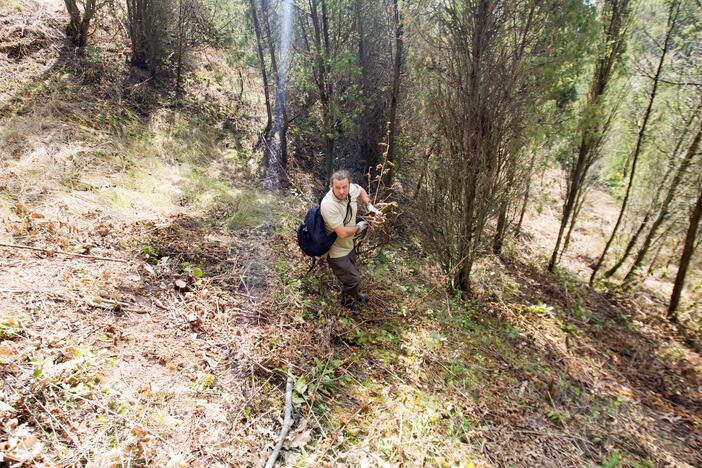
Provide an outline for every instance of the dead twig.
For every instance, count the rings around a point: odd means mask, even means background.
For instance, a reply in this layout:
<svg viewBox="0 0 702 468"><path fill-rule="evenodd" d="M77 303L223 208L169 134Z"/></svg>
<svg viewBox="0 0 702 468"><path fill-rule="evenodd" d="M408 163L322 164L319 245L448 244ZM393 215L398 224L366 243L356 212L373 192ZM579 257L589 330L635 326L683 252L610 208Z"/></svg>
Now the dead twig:
<svg viewBox="0 0 702 468"><path fill-rule="evenodd" d="M65 294L54 291L39 289L35 290L29 289L0 289L0 293L19 294L44 294L57 301L70 303L81 302L91 307L107 310L120 311L143 314L149 312L148 310L132 308L129 303L103 298L99 299L104 303L99 303L92 300L77 296Z"/></svg>
<svg viewBox="0 0 702 468"><path fill-rule="evenodd" d="M56 254L79 257L99 260L106 261L110 261L122 263L128 263L128 261L114 258L97 256L82 254L60 251L40 248L28 246L13 244L4 243L0 243L0 247L12 248L19 249L24 249L43 252L47 253Z"/></svg>
<svg viewBox="0 0 702 468"><path fill-rule="evenodd" d="M276 445L273 452L269 458L265 468L272 468L274 465L278 457L284 441L290 429L292 421L291 413L292 411L292 393L294 381L290 373L288 377L286 389L284 417L283 425Z"/></svg>

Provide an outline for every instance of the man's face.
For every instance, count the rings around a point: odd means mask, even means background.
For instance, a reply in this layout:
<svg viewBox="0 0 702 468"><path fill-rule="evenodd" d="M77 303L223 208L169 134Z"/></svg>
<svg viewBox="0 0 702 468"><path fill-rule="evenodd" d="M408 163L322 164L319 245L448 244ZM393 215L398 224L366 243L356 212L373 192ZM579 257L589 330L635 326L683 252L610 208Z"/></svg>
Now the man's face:
<svg viewBox="0 0 702 468"><path fill-rule="evenodd" d="M332 190L337 199L344 200L347 198L349 191L350 186L350 182L348 178L340 180L333 179L332 183Z"/></svg>

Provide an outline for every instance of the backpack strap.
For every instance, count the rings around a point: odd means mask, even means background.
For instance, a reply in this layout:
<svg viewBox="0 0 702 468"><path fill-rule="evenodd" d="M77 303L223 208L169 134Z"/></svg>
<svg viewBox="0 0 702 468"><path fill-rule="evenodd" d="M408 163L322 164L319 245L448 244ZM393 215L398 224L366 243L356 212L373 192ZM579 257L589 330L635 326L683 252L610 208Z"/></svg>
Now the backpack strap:
<svg viewBox="0 0 702 468"><path fill-rule="evenodd" d="M320 257L312 257L312 262L310 267L306 273L306 276L310 274L316 266L318 258L322 258Z"/></svg>
<svg viewBox="0 0 702 468"><path fill-rule="evenodd" d="M350 192L347 196L347 208L343 223L345 225L344 226L351 221L352 207L351 209L350 203L351 201L351 197Z"/></svg>

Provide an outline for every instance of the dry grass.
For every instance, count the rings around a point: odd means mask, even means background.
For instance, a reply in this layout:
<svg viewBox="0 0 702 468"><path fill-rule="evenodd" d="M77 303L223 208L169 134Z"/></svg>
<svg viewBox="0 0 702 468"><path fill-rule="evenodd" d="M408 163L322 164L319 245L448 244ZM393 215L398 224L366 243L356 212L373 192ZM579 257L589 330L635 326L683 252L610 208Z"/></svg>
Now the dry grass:
<svg viewBox="0 0 702 468"><path fill-rule="evenodd" d="M576 466L604 464L700 466L700 358L661 317L655 303L625 295L602 294L585 289L579 280L599 247L594 242L615 206L600 192L595 193L561 270L549 276L541 268L555 235L559 190L546 179L526 227L530 242L506 248L505 258L485 257L475 265L476 296L470 301L445 293L437 267L413 241L379 247L363 256L364 287L373 300L357 314L340 308L332 276L324 267L308 274L308 263L295 244L294 231L312 197L310 177L291 170L294 186L286 196L263 194L250 181L257 112L234 100L222 84L204 83L223 58L217 51L204 51L209 59L191 83L191 102L181 110L164 106L162 90L145 88L118 60L120 45L105 47L101 59L78 73L57 38L10 64L18 79L2 90L0 188L1 239L37 247L123 259L119 263L1 248L0 331L0 450L17 458L24 443L28 459L49 464L101 466L261 466L280 429L286 373L295 375L294 424L282 458L283 465L379 466ZM236 131L226 130L220 124L234 105ZM56 1L31 7L61 9ZM12 21L28 21L29 16L17 11Z"/></svg>

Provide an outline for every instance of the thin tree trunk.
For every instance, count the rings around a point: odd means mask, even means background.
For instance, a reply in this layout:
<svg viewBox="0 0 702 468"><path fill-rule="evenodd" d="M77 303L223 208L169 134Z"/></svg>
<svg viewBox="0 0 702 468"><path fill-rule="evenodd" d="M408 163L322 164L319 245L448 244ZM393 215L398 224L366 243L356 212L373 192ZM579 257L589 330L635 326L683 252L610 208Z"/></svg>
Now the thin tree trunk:
<svg viewBox="0 0 702 468"><path fill-rule="evenodd" d="M617 262L609 269L604 273L604 277L608 278L612 277L625 261L626 261L637 242L640 236L644 230L647 226L650 216L652 212L652 208L646 212L643 220L639 224L638 228L634 234L629 240L622 254Z"/></svg>
<svg viewBox="0 0 702 468"><path fill-rule="evenodd" d="M183 52L185 37L185 20L183 0L179 0L178 3L177 37L176 52L176 84L175 101L177 107L180 101L182 89L182 74Z"/></svg>
<svg viewBox="0 0 702 468"><path fill-rule="evenodd" d="M363 166L363 172L370 171L374 168L377 163L377 158L371 157L373 152L370 134L369 116L368 107L370 103L368 97L369 92L367 62L366 64L365 35L362 12L363 6L363 0L355 0L354 5L354 10L356 26L356 30L358 34L358 40L357 47L358 61L361 72L360 86L362 99L360 104L362 109L359 124L358 138L359 150L359 159Z"/></svg>
<svg viewBox="0 0 702 468"><path fill-rule="evenodd" d="M591 109L596 106L601 106L616 65L620 58L624 47L626 35L630 0L607 0L602 10L608 16L609 21L605 28L601 42L605 46L605 51L598 59L594 71L586 108ZM585 189L581 186L586 179L588 171L594 161L595 153L607 130L609 121L604 126L598 125L594 128L584 119L580 135L577 159L570 171L560 226L555 246L547 268L552 272L558 260L564 232L569 223L573 223L574 210L580 191ZM612 111L609 120L614 116Z"/></svg>
<svg viewBox="0 0 702 468"><path fill-rule="evenodd" d="M333 85L331 78L330 61L332 57L330 46L327 6L326 0L321 0L321 29L324 47L324 61L323 61L325 81L324 80L325 90L325 94L327 98L326 104L327 126L328 131L332 134L327 140L327 152L329 156L328 163L328 168L327 179L333 171L334 147L336 138L337 130L336 120L333 115L331 106L333 93Z"/></svg>
<svg viewBox="0 0 702 468"><path fill-rule="evenodd" d="M270 55L271 66L274 76L278 77L278 69L276 56L275 49L275 42L270 25L270 16L268 4L268 0L261 0L261 9L263 17L263 22L266 33L267 39L268 50Z"/></svg>
<svg viewBox="0 0 702 468"><path fill-rule="evenodd" d="M79 31L80 33L80 45L85 45L88 39L90 23L97 9L96 0L86 0L84 7L83 17L81 22Z"/></svg>
<svg viewBox="0 0 702 468"><path fill-rule="evenodd" d="M700 126L690 146L683 159L678 167L667 193L659 209L658 214L651 227L642 245L638 251L633 263L623 281L625 283L630 282L642 264L649 249L652 241L668 214L669 207L680 184L684 175L687 171L693 158L699 147L702 136L702 119L700 119Z"/></svg>
<svg viewBox="0 0 702 468"><path fill-rule="evenodd" d="M427 171L429 163L429 159L430 159L434 149L434 145L428 146L430 147L425 147L424 152L424 164L416 185L414 193L412 198L416 200L419 194L426 176Z"/></svg>
<svg viewBox="0 0 702 468"><path fill-rule="evenodd" d="M577 195L575 204L570 221L567 232L565 236L562 249L558 256L559 262L562 256L568 248L570 243L571 237L573 232L580 213L585 202L585 198L586 194L585 189L585 181L581 185L581 189L579 190Z"/></svg>
<svg viewBox="0 0 702 468"><path fill-rule="evenodd" d="M702 214L702 184L699 188L699 193L692 215L691 215L677 274L674 284L673 290L668 308L668 318L673 321L677 321L677 312L687 272L694 250L696 236Z"/></svg>
<svg viewBox="0 0 702 468"><path fill-rule="evenodd" d="M529 177L526 182L526 186L523 197L521 206L520 213L517 225L515 229L515 237L520 237L524 218L529 199L531 182L531 178Z"/></svg>
<svg viewBox="0 0 702 468"><path fill-rule="evenodd" d="M673 229L674 225L673 223L670 223L656 239L652 242L651 246L656 248L656 252L648 268L646 273L646 277L650 276L655 270L661 253L665 246L665 242L668 236ZM677 248L677 243L672 250L674 252ZM668 263L673 258L669 256L668 259ZM667 268L669 263L664 267ZM664 274L665 277L665 271Z"/></svg>
<svg viewBox="0 0 702 468"><path fill-rule="evenodd" d="M261 0L261 8L263 24L267 38L266 43L270 58L271 68L272 74L276 85L275 98L275 102L272 106L279 112L279 97L278 93L279 73L275 49L275 40L272 34L270 23L270 15L269 11L268 0ZM271 144L270 137L276 137L269 134L269 139L264 150L265 155L264 160L264 167L270 167L272 160L277 160L279 155L273 154L275 147ZM274 114L273 119L273 127L275 127L278 116ZM280 131L280 128L274 130Z"/></svg>
<svg viewBox="0 0 702 468"><path fill-rule="evenodd" d="M262 39L254 0L249 0L252 18L257 44L257 50L262 77L267 118L266 126L263 132L263 138L267 141L272 125L272 114L269 91L268 78L263 51ZM268 156L266 150L264 150L266 161Z"/></svg>
<svg viewBox="0 0 702 468"><path fill-rule="evenodd" d="M702 100L685 123L683 130L672 152L670 159L671 161L662 179L658 183L658 187L654 198L651 205L635 234L629 241L624 253L615 264L615 265L605 272L605 277L608 278L614 275L627 259L631 251L636 244L641 233L648 226L648 222L656 207L658 207L658 215L647 235L642 246L639 250L633 265L625 277L623 282L628 282L632 276L632 272L638 268L646 254L657 229L660 225L667 214L667 208L673 197L675 191L686 168L689 163L688 156L690 156L689 151L678 169L668 190L667 195L663 203L659 203L661 192L666 185L669 177L674 168L678 153L691 125L702 105Z"/></svg>
<svg viewBox="0 0 702 468"><path fill-rule="evenodd" d="M533 168L536 160L536 152L533 152L526 178L526 185L522 202L521 207L519 218L515 231L515 237L519 237L521 233L522 226L525 215L526 210L528 203L530 193L531 181L533 172Z"/></svg>
<svg viewBox="0 0 702 468"><path fill-rule="evenodd" d="M325 149L325 174L323 174L323 179L327 179L331 174L333 169L334 149L334 132L331 111L331 85L328 83L329 79L327 71L328 51L327 47L322 43L324 35L326 38L323 43L328 45L328 33L322 33L323 26L320 21L317 0L310 0L310 14L312 23L316 56L316 65L315 80L318 88L320 101L322 108L322 132L323 142ZM325 5L322 11L326 11Z"/></svg>
<svg viewBox="0 0 702 468"><path fill-rule="evenodd" d="M478 212L479 208L476 204L476 196L480 179L480 169L467 158L464 163L464 169L468 176L465 180L462 192L463 198L462 202L463 210L461 233L461 238L458 251L465 259L458 276L457 281L460 288L465 294L470 295L471 291L471 272L477 248L479 231L476 227L480 220ZM467 93L467 103L469 115L477 122L482 122L486 118L480 97L480 89L479 84L482 77L482 56L488 46L489 39L488 20L490 13L490 2L486 0L480 0L475 16L475 22L476 26L471 38L470 71L470 78ZM468 146L465 150L474 154L481 164L485 164L483 157L483 147L487 144L485 138L479 139L479 135L470 135Z"/></svg>
<svg viewBox="0 0 702 468"><path fill-rule="evenodd" d="M463 255L463 264L459 269L456 282L461 290L470 296L471 288L471 274L475 253L473 247L475 243L474 240L473 225L475 221L474 211L475 203L477 177L473 171L467 182L469 186L464 189L464 197L465 215L466 219L463 230L463 239L458 251Z"/></svg>
<svg viewBox="0 0 702 468"><path fill-rule="evenodd" d="M562 216L555 246L547 268L551 272L555 267L559 254L564 232L571 218L575 204L576 197L578 193L580 181L580 174L583 169L586 156L589 152L589 146L586 142L584 134L579 147L579 155L574 169L571 173L570 180L566 193L566 201L563 207Z"/></svg>
<svg viewBox="0 0 702 468"><path fill-rule="evenodd" d="M646 277L651 276L654 272L661 252L665 244L662 241L656 250L654 255L648 268L646 273Z"/></svg>
<svg viewBox="0 0 702 468"><path fill-rule="evenodd" d="M505 234L507 223L507 215L508 201L505 200L501 203L499 211L498 216L495 235L493 239L493 253L496 255L500 255L502 250Z"/></svg>
<svg viewBox="0 0 702 468"><path fill-rule="evenodd" d="M656 96L660 78L667 53L669 49L670 41L677 19L679 9L679 5L678 1L673 1L670 8L666 33L658 65L653 78L653 83L649 98L640 129L639 130L634 150L632 153L632 161L629 179L618 217L611 234L596 264L590 277L589 284L592 286L599 270L617 234L625 213L636 173L636 169L644 138L646 134L647 126Z"/></svg>
<svg viewBox="0 0 702 468"><path fill-rule="evenodd" d="M395 51L390 109L388 136L388 141L387 160L390 162L388 171L384 181L386 187L391 186L393 174L395 158L396 146L397 110L398 104L403 55L403 30L398 5L398 0L393 0L393 25L395 32Z"/></svg>

